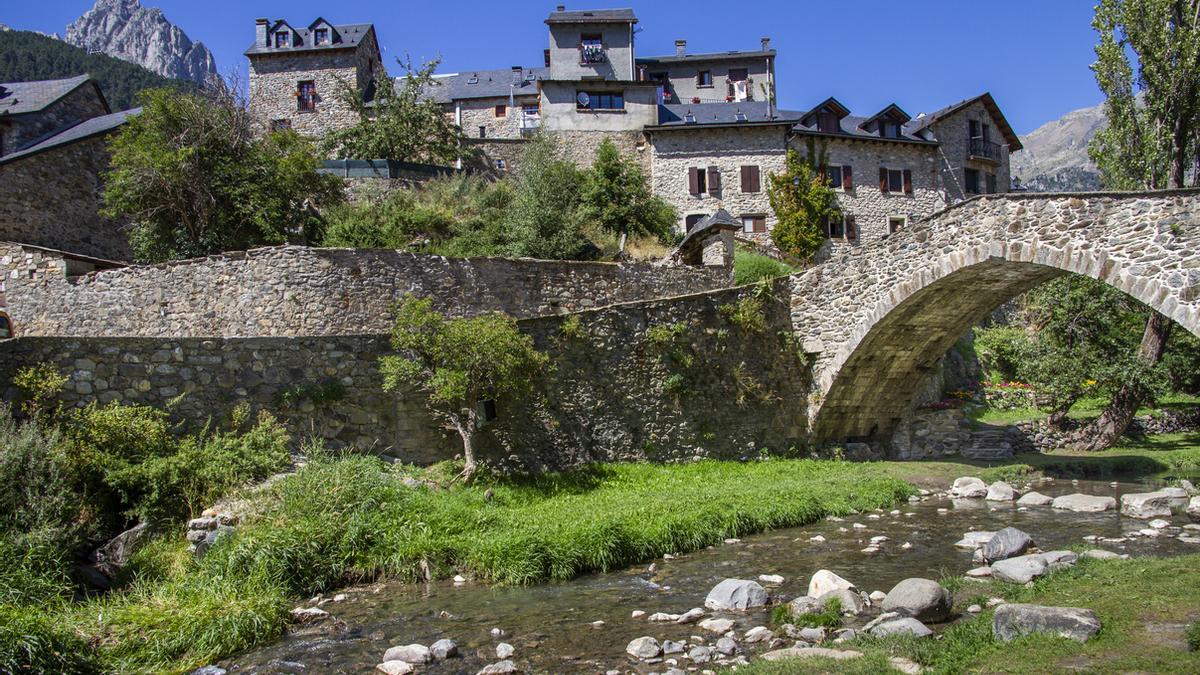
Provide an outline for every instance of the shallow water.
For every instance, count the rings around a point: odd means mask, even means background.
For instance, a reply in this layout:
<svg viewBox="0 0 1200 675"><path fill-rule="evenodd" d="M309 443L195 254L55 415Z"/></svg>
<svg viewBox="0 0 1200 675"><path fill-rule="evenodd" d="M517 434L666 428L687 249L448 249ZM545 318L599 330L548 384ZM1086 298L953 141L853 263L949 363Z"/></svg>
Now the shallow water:
<svg viewBox="0 0 1200 675"><path fill-rule="evenodd" d="M625 571L590 575L567 582L529 587L495 588L468 583L386 584L346 590L349 600L322 605L335 619L312 628L302 629L220 665L237 673L369 673L391 646L449 638L458 643L461 657L419 668L425 674L473 673L496 660L495 645L505 641L517 648L512 659L525 673L602 673L613 668L626 672L665 671L666 664L644 665L623 653L628 641L644 635L686 642L693 634L715 639L695 625L681 626L630 618L631 611L680 613L703 604L708 591L725 577L755 579L761 574L783 575L783 585L766 587L771 595L789 599L806 593L809 577L820 568L830 569L855 583L862 591L887 590L903 578L956 576L973 567L970 552L952 546L969 530L995 530L1010 525L1028 532L1043 551L1082 545L1085 535L1118 538L1147 527L1147 521L1123 517L1115 511L1095 514L1065 513L1038 506L1021 512L1011 503L932 498L876 513L848 516L841 522L826 520L804 527L778 530L667 560L656 560L657 571L648 571L649 563ZM1059 480L1035 482L1028 487L1051 496L1076 492L1112 496L1154 489L1149 484ZM1161 556L1200 552L1200 545L1183 543L1173 536L1136 537L1122 544L1100 542L1092 546L1120 553ZM738 633L769 622L769 610L707 614L735 619ZM889 537L878 554L861 553L873 536ZM988 583L970 582L961 593L987 594ZM1177 515L1170 519L1175 527L1189 523L1187 516ZM743 645L750 653L767 650L766 644ZM505 631L499 639L490 634L494 627ZM809 541L815 535L825 536L826 542Z"/></svg>

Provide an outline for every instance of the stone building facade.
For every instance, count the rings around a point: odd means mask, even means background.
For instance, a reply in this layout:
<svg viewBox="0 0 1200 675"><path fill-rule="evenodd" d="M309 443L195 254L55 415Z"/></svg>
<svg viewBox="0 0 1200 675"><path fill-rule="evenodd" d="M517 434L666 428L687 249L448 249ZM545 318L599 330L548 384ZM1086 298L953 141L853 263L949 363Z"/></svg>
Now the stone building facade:
<svg viewBox="0 0 1200 675"><path fill-rule="evenodd" d="M14 153L41 142L58 133L89 119L113 113L97 83L86 74L67 79L43 81L0 83L0 157Z"/></svg>
<svg viewBox="0 0 1200 675"><path fill-rule="evenodd" d="M757 101L766 101L774 90L774 71L776 52L770 48L770 39L763 37L761 51L736 51L700 54L686 53L686 40L677 39L675 55L644 57L636 59L640 79L656 82L661 89L661 103L668 104Z"/></svg>
<svg viewBox="0 0 1200 675"><path fill-rule="evenodd" d="M1010 153L1021 148L1021 143L1004 118L992 96L986 93L980 96L960 102L918 120L921 129L930 131L940 146L939 160L942 181L949 204L981 194L1005 193L1011 190Z"/></svg>

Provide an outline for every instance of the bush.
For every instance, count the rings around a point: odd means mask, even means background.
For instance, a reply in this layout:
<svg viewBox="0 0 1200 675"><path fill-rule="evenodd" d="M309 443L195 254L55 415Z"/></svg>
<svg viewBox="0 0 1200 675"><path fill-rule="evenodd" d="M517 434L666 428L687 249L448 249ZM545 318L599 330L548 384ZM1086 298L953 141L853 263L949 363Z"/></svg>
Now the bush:
<svg viewBox="0 0 1200 675"><path fill-rule="evenodd" d="M1017 379L1023 353L1027 350L1029 339L1024 328L1006 327L976 329L974 343L977 356L988 381L995 382L1008 382Z"/></svg>
<svg viewBox="0 0 1200 675"><path fill-rule="evenodd" d="M46 431L36 422L17 423L6 407L0 404L0 536L7 537L9 543L20 548L27 536L60 551L75 551L85 539L88 532L81 497L71 484L65 456L61 453L58 433L52 430ZM12 559L6 554L2 558L7 562Z"/></svg>
<svg viewBox="0 0 1200 675"><path fill-rule="evenodd" d="M1200 622L1195 622L1190 625L1187 631L1187 642L1191 651L1200 651Z"/></svg>
<svg viewBox="0 0 1200 675"><path fill-rule="evenodd" d="M52 405L53 400L70 378L59 372L53 364L43 362L36 365L21 368L12 379L12 384L20 390L23 396L22 409L25 414L31 417L44 417L52 415L58 408Z"/></svg>
<svg viewBox="0 0 1200 675"><path fill-rule="evenodd" d="M763 255L743 250L736 250L734 256L734 263L735 285L747 284L790 274L795 271L792 267L782 262Z"/></svg>

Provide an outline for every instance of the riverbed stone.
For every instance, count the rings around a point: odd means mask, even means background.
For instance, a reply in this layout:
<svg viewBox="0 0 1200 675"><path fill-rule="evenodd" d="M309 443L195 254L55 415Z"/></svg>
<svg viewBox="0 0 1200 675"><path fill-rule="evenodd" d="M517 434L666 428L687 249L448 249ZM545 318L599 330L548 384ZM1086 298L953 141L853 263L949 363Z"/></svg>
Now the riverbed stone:
<svg viewBox="0 0 1200 675"><path fill-rule="evenodd" d="M686 647L685 643L675 641L667 639L662 641L661 646L663 655L677 654L681 654L685 652Z"/></svg>
<svg viewBox="0 0 1200 675"><path fill-rule="evenodd" d="M865 609L865 604L859 592L843 589L828 592L817 598L819 609L824 609L829 602L835 599L839 601L842 613L856 616L862 613Z"/></svg>
<svg viewBox="0 0 1200 675"><path fill-rule="evenodd" d="M1060 496L1054 499L1052 503L1052 508L1077 512L1101 512L1115 509L1117 505L1116 499L1110 496L1087 495L1080 493Z"/></svg>
<svg viewBox="0 0 1200 675"><path fill-rule="evenodd" d="M966 498L980 498L985 497L988 491L987 485L980 479L976 477L960 477L955 480L950 490L951 497Z"/></svg>
<svg viewBox="0 0 1200 675"><path fill-rule="evenodd" d="M969 569L965 574L967 577L975 579L981 579L991 577L993 574L992 570L988 565Z"/></svg>
<svg viewBox="0 0 1200 675"><path fill-rule="evenodd" d="M678 624L688 624L696 622L705 615L705 611L701 608L692 608L677 617L674 622Z"/></svg>
<svg viewBox="0 0 1200 675"><path fill-rule="evenodd" d="M410 645L395 646L388 649L384 654L383 658L384 662L395 661L403 661L412 664L422 664L430 662L433 658L431 651L428 647L420 644L408 644Z"/></svg>
<svg viewBox="0 0 1200 675"><path fill-rule="evenodd" d="M414 672L414 668L412 664L398 660L382 662L375 667L375 671L384 675L407 675Z"/></svg>
<svg viewBox="0 0 1200 675"><path fill-rule="evenodd" d="M1053 503L1053 498L1035 491L1031 491L1021 496L1015 503L1019 506L1045 506Z"/></svg>
<svg viewBox="0 0 1200 675"><path fill-rule="evenodd" d="M811 577L807 594L809 597L818 598L831 591L838 590L845 590L858 591L854 584L831 571L823 569L818 571Z"/></svg>
<svg viewBox="0 0 1200 675"><path fill-rule="evenodd" d="M520 672L513 662L508 660L503 660L486 666L477 673L477 675L511 675Z"/></svg>
<svg viewBox="0 0 1200 675"><path fill-rule="evenodd" d="M851 650L842 650L819 647L810 647L800 648L793 647L763 653L760 658L767 661L782 661L793 659L819 657L840 660L856 659L863 656L862 652Z"/></svg>
<svg viewBox="0 0 1200 675"><path fill-rule="evenodd" d="M985 499L989 501L1013 501L1016 496L1014 488L1004 481L997 481L988 486Z"/></svg>
<svg viewBox="0 0 1200 675"><path fill-rule="evenodd" d="M1050 570L1055 570L1072 566L1077 562L1078 556L1075 552L1068 550L1053 550L1055 551L1044 552L1039 554Z"/></svg>
<svg viewBox="0 0 1200 675"><path fill-rule="evenodd" d="M1048 566L1042 556L1037 554L1031 554L998 561L992 564L993 577L1006 582L1023 584L1046 573Z"/></svg>
<svg viewBox="0 0 1200 675"><path fill-rule="evenodd" d="M696 645L689 650L687 655L690 660L696 663L705 663L713 659L713 650L709 647L701 645Z"/></svg>
<svg viewBox="0 0 1200 675"><path fill-rule="evenodd" d="M744 610L763 606L767 604L768 598L766 591L755 581L736 579L725 579L710 591L705 601L705 607L716 610Z"/></svg>
<svg viewBox="0 0 1200 675"><path fill-rule="evenodd" d="M723 637L718 639L715 646L716 651L724 655L729 656L734 655L740 651L740 649L735 640L727 637Z"/></svg>
<svg viewBox="0 0 1200 675"><path fill-rule="evenodd" d="M1004 605L996 609L993 621L993 632L996 638L1006 642L1020 637L1036 633L1046 633L1063 637L1079 642L1085 642L1099 631L1101 626L1099 619L1093 611L1085 608L1061 607L1053 607L1014 603Z"/></svg>
<svg viewBox="0 0 1200 675"><path fill-rule="evenodd" d="M784 576L772 574L763 574L758 576L758 581L765 584L776 585L780 585L784 583L785 579Z"/></svg>
<svg viewBox="0 0 1200 675"><path fill-rule="evenodd" d="M878 603L883 601L888 595L882 591L877 590L870 593L868 597L873 603Z"/></svg>
<svg viewBox="0 0 1200 675"><path fill-rule="evenodd" d="M1141 519L1150 519L1171 515L1171 505L1172 497L1163 491L1142 493L1128 493L1121 496L1121 513L1126 516Z"/></svg>
<svg viewBox="0 0 1200 675"><path fill-rule="evenodd" d="M734 625L734 621L730 619L709 618L702 621L698 624L701 629L718 634L723 634L732 629Z"/></svg>
<svg viewBox="0 0 1200 675"><path fill-rule="evenodd" d="M901 617L882 622L876 625L870 629L870 634L879 637L896 634L910 634L917 637L925 637L933 635L933 631L926 626L920 621L912 617Z"/></svg>
<svg viewBox="0 0 1200 675"><path fill-rule="evenodd" d="M641 659L646 659L658 657L662 652L660 643L654 638L650 636L643 636L633 640L626 646L626 652L632 656Z"/></svg>
<svg viewBox="0 0 1200 675"><path fill-rule="evenodd" d="M970 550L974 550L979 548L989 541L995 535L995 531L971 531L964 534L962 538L954 544L955 547Z"/></svg>
<svg viewBox="0 0 1200 675"><path fill-rule="evenodd" d="M1081 555L1084 557L1103 560L1114 559L1118 559L1122 557L1120 554L1110 551L1099 549L1085 550Z"/></svg>
<svg viewBox="0 0 1200 675"><path fill-rule="evenodd" d="M515 648L511 644L502 642L497 645L495 650L497 658L504 660L511 658L515 652Z"/></svg>
<svg viewBox="0 0 1200 675"><path fill-rule="evenodd" d="M436 641L430 646L430 653L433 658L437 660L444 660L458 655L458 646L453 640L444 638Z"/></svg>
<svg viewBox="0 0 1200 675"><path fill-rule="evenodd" d="M797 616L820 611L821 604L817 599L809 596L800 596L789 602L788 606L791 614Z"/></svg>
<svg viewBox="0 0 1200 675"><path fill-rule="evenodd" d="M882 604L883 611L887 612L891 611L923 621L941 621L948 616L953 602L951 593L935 581L921 578L908 578L895 585L887 595Z"/></svg>
<svg viewBox="0 0 1200 675"><path fill-rule="evenodd" d="M291 616L300 623L314 623L322 621L330 617L329 613L317 607L309 607L305 608L296 608L291 611ZM386 657L384 660L387 661Z"/></svg>
<svg viewBox="0 0 1200 675"><path fill-rule="evenodd" d="M770 639L773 635L773 633L770 629L763 626L757 626L748 630L745 634L744 638L746 642L755 643Z"/></svg>
<svg viewBox="0 0 1200 675"><path fill-rule="evenodd" d="M1186 508L1186 513L1192 521L1200 522L1200 496L1191 497Z"/></svg>
<svg viewBox="0 0 1200 675"><path fill-rule="evenodd" d="M999 531L987 542L980 549L984 561L989 562L1006 559L1022 554L1033 546L1033 540L1028 534L1014 527L1005 527Z"/></svg>

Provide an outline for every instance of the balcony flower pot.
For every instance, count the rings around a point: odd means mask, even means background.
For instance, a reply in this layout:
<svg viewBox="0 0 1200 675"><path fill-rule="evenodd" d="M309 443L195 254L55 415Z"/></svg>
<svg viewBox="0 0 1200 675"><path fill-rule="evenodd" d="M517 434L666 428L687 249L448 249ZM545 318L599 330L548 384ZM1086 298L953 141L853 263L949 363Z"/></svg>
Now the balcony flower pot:
<svg viewBox="0 0 1200 675"><path fill-rule="evenodd" d="M698 97L693 97L692 99L692 103L695 104L699 104L700 102L700 98Z"/></svg>

